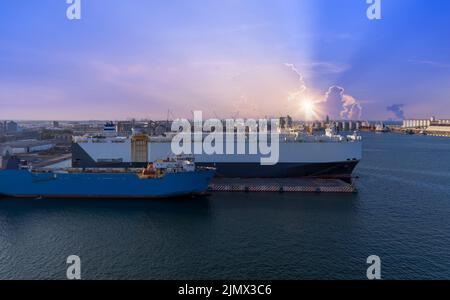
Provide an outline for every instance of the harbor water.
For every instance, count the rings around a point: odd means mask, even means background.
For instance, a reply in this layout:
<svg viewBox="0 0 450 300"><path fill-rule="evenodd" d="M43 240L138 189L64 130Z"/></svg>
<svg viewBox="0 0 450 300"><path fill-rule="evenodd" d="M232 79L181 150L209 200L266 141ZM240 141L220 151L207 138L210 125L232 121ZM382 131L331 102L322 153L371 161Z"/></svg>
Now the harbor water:
<svg viewBox="0 0 450 300"><path fill-rule="evenodd" d="M364 156L355 173L358 194L236 193L217 193L205 198L149 201L99 200L0 200L0 279L66 279L66 260L69 255L80 255L82 279L366 279L367 257L375 254L381 258L383 279L450 279L450 138L368 133L364 136Z"/></svg>

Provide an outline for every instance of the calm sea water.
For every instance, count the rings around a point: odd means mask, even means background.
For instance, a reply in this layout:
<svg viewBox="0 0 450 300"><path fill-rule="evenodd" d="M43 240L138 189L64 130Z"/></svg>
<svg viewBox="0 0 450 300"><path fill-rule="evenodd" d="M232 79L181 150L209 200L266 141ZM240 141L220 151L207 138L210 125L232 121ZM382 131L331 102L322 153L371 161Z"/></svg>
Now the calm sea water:
<svg viewBox="0 0 450 300"><path fill-rule="evenodd" d="M78 254L82 261L82 278L87 279L365 279L367 256L375 254L382 258L382 276L386 279L450 279L450 139L444 138L382 134L365 134L364 157L356 172L359 193L354 195L278 194L216 194L208 198L167 201L94 201L0 200L0 279L65 279L67 255Z"/></svg>

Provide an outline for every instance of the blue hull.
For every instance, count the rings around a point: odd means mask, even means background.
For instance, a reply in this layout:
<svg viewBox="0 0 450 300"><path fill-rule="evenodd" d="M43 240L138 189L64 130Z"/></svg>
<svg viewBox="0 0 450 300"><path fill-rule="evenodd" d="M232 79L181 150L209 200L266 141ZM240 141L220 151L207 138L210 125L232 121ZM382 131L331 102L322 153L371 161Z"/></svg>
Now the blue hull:
<svg viewBox="0 0 450 300"><path fill-rule="evenodd" d="M49 198L165 198L189 195L201 194L207 191L209 184L215 173L213 170L205 170L193 172L177 173L170 173L161 178L151 179L140 179L136 174L132 173L107 174L105 173L81 173L73 174L51 173L32 173L26 170L4 170L0 172L0 195L9 197L28 198L34 198L38 197Z"/></svg>

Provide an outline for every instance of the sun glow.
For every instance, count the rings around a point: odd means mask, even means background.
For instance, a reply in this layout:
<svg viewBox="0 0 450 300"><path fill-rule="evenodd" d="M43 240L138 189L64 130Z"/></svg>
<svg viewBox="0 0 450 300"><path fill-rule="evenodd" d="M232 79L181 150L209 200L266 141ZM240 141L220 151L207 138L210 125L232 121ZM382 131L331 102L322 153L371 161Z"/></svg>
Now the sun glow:
<svg viewBox="0 0 450 300"><path fill-rule="evenodd" d="M302 100L300 104L301 110L303 111L306 120L311 120L315 117L317 116L315 102L308 98L306 98Z"/></svg>

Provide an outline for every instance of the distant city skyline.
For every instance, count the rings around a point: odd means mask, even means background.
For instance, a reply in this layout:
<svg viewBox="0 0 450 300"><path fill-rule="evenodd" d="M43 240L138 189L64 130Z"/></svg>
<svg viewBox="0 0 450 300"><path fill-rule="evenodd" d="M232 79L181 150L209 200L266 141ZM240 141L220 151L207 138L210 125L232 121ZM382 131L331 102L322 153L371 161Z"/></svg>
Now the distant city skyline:
<svg viewBox="0 0 450 300"><path fill-rule="evenodd" d="M82 1L82 20L69 21L66 17L66 0L41 1L5 0L0 3L0 120L73 120L166 119L170 109L170 118L191 118L191 111L202 110L206 117L230 118L234 117L251 118L287 115L303 120L307 114L312 119L324 119L327 114L333 119L385 120L407 118L450 118L450 2L434 0L408 0L382 1L382 20L369 21L366 15L367 5L365 0L344 1L340 0L233 0L229 1L183 0L154 1L136 0L123 1L115 0Z"/></svg>

